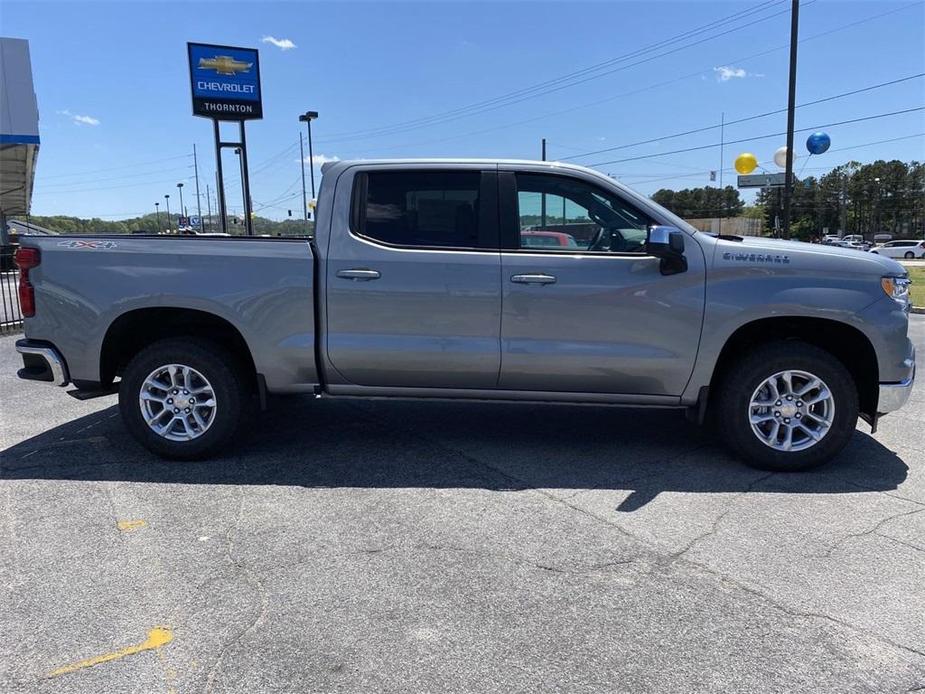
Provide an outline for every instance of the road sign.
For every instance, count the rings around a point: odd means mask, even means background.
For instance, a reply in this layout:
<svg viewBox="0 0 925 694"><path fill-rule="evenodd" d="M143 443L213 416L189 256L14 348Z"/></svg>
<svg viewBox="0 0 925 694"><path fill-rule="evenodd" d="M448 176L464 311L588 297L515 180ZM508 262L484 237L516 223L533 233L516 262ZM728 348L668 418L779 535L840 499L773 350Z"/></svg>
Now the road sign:
<svg viewBox="0 0 925 694"><path fill-rule="evenodd" d="M190 216L189 221L189 225L192 227L197 228L201 227L201 218L198 216Z"/></svg>
<svg viewBox="0 0 925 694"><path fill-rule="evenodd" d="M260 83L258 50L254 49L206 44L188 43L189 70L194 115L220 120L239 121L262 118L262 103Z"/></svg>
<svg viewBox="0 0 925 694"><path fill-rule="evenodd" d="M739 188L766 187L784 187L786 178L785 173L761 174L738 175L737 184Z"/></svg>
<svg viewBox="0 0 925 694"><path fill-rule="evenodd" d="M190 217L178 216L178 227L190 227Z"/></svg>

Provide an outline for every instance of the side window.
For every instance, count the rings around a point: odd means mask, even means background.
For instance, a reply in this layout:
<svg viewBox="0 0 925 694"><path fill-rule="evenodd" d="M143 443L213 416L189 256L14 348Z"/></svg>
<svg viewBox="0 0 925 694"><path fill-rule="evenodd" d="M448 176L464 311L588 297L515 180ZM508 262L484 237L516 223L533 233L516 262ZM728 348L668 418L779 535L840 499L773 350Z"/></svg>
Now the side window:
<svg viewBox="0 0 925 694"><path fill-rule="evenodd" d="M647 230L651 222L647 217L617 197L583 181L563 176L539 174L516 174L519 228L519 246L523 249L547 251L589 251L623 253L643 253Z"/></svg>
<svg viewBox="0 0 925 694"><path fill-rule="evenodd" d="M383 171L360 173L355 191L354 212L354 231L363 236L391 245L421 247L476 248L480 246L479 214L481 174L477 171L446 172L438 171Z"/></svg>

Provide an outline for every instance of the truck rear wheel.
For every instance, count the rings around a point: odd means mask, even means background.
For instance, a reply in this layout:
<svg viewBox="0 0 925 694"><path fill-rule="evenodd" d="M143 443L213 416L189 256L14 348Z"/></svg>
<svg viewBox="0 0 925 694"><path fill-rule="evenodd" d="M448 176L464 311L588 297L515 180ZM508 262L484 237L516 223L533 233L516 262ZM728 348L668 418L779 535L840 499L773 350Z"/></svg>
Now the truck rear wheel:
<svg viewBox="0 0 925 694"><path fill-rule="evenodd" d="M716 412L720 433L731 449L745 462L753 467L776 471L800 471L823 464L839 453L847 443L855 429L859 410L857 388L850 373L838 359L826 351L800 341L780 341L755 349L731 366L721 384Z"/></svg>
<svg viewBox="0 0 925 694"><path fill-rule="evenodd" d="M246 390L235 358L218 346L203 339L162 339L139 352L129 363L124 371L119 390L119 404L122 417L129 431L145 448L164 458L187 460L207 457L229 443L237 430L246 398Z"/></svg>

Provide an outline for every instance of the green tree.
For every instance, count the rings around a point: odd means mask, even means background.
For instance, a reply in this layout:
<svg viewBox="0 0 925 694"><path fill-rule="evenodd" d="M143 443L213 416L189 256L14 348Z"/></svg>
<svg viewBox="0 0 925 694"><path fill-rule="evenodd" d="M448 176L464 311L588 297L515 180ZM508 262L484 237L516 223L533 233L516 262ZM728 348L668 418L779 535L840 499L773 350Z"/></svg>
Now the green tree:
<svg viewBox="0 0 925 694"><path fill-rule="evenodd" d="M740 214L744 206L737 189L732 186L727 186L722 189L710 186L676 191L668 189L660 189L651 196L652 200L665 207L681 217L688 218L734 217Z"/></svg>

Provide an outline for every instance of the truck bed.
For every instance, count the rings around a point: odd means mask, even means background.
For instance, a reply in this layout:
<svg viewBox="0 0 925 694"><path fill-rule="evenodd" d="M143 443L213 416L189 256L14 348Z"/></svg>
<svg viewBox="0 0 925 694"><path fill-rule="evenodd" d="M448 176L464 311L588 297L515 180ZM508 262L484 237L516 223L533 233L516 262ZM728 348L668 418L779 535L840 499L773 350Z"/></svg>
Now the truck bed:
<svg viewBox="0 0 925 694"><path fill-rule="evenodd" d="M318 381L314 356L315 321L313 287L313 254L307 238L134 235L73 235L23 238L22 246L40 248L42 262L28 274L36 294L36 315L29 319L29 338L53 341L65 358L72 380L94 383L107 380L100 366L103 343L116 321L135 315L154 322L159 316L151 310L188 311L194 320L196 311L210 313L235 326L250 349L257 370L271 390L308 390Z"/></svg>

